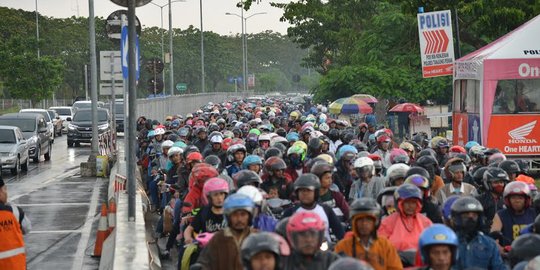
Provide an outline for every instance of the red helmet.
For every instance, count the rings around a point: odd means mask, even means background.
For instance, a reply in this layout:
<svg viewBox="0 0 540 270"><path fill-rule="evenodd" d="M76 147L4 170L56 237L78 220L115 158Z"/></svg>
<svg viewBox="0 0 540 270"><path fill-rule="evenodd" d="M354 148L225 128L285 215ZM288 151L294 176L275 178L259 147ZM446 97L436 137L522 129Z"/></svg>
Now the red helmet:
<svg viewBox="0 0 540 270"><path fill-rule="evenodd" d="M464 147L457 145L452 146L449 150L449 152L457 153L461 153L465 154L467 153Z"/></svg>
<svg viewBox="0 0 540 270"><path fill-rule="evenodd" d="M318 214L311 212L297 212L288 221L286 229L287 233L287 237L293 248L295 249L298 247L298 243L297 234L311 231L318 235L319 241L319 247L322 243L323 239L326 228L325 224Z"/></svg>
<svg viewBox="0 0 540 270"><path fill-rule="evenodd" d="M188 186L199 186L201 189L207 180L211 178L216 177L219 175L218 171L211 165L204 163L199 163L194 166L191 172L189 179L190 185Z"/></svg>
<svg viewBox="0 0 540 270"><path fill-rule="evenodd" d="M264 166L265 170L271 175L273 175L273 171L278 170L285 170L287 166L285 162L284 162L282 158L275 156L269 158L265 161Z"/></svg>
<svg viewBox="0 0 540 270"><path fill-rule="evenodd" d="M389 142L391 141L391 138L389 136L385 135L382 135L378 137L377 140L378 143Z"/></svg>
<svg viewBox="0 0 540 270"><path fill-rule="evenodd" d="M202 162L203 158L202 154L198 152L190 152L186 158L186 162L189 163L196 161L198 162Z"/></svg>
<svg viewBox="0 0 540 270"><path fill-rule="evenodd" d="M506 185L504 189L503 196L504 202L507 207L510 208L511 206L509 199L509 196L514 195L523 195L525 198L525 208L529 207L531 203L531 192L528 184L525 183L520 181L513 181Z"/></svg>
<svg viewBox="0 0 540 270"><path fill-rule="evenodd" d="M369 158L373 160L374 161L381 161L382 159L380 155L376 154L369 154L368 157Z"/></svg>
<svg viewBox="0 0 540 270"><path fill-rule="evenodd" d="M223 192L228 194L229 192L229 187L228 183L224 180L220 178L215 177L208 180L204 183L203 190L203 195L202 199L205 205L209 203L209 198L208 198L211 194L212 193Z"/></svg>

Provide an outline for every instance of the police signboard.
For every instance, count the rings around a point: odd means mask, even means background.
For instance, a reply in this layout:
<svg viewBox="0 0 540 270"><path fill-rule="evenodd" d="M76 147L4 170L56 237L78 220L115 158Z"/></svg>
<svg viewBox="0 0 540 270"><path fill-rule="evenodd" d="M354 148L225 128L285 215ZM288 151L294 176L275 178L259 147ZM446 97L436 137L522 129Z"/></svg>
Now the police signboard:
<svg viewBox="0 0 540 270"><path fill-rule="evenodd" d="M424 78L451 75L453 74L454 54L451 15L450 9L443 11L421 13L417 14L420 46L422 66L422 73Z"/></svg>

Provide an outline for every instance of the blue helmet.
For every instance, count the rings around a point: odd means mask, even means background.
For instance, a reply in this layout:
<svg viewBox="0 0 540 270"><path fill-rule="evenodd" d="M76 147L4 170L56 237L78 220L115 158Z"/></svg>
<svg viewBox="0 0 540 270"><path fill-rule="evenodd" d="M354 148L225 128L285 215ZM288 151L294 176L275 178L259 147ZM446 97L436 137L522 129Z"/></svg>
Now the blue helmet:
<svg viewBox="0 0 540 270"><path fill-rule="evenodd" d="M434 245L449 245L452 252L452 265L456 262L457 258L457 254L458 240L457 236L453 230L446 226L441 224L434 224L426 229L421 233L419 240L419 248L421 252L422 261L428 265L430 264L429 259L429 250L427 247Z"/></svg>
<svg viewBox="0 0 540 270"><path fill-rule="evenodd" d="M242 169L248 169L250 165L255 165L253 164L262 165L262 159L257 155L248 155L243 161L242 165Z"/></svg>
<svg viewBox="0 0 540 270"><path fill-rule="evenodd" d="M346 152L352 152L355 156L358 152L358 151L354 146L350 145L342 145L336 155L336 158L339 160L343 157Z"/></svg>
<svg viewBox="0 0 540 270"><path fill-rule="evenodd" d="M451 209L452 205L455 201L461 197L462 196L457 195L453 195L449 197L448 197L444 203L443 206L442 211L443 219L447 221L451 220Z"/></svg>
<svg viewBox="0 0 540 270"><path fill-rule="evenodd" d="M289 143L290 142L295 142L299 140L300 138L299 134L295 132L291 132L286 135L286 138Z"/></svg>
<svg viewBox="0 0 540 270"><path fill-rule="evenodd" d="M252 215L254 210L255 204L251 198L243 194L241 194L235 193L235 194L228 196L224 202L223 208L224 210L224 214L227 216L238 210L244 210L248 212Z"/></svg>
<svg viewBox="0 0 540 270"><path fill-rule="evenodd" d="M421 202L423 197L422 192L417 186L412 184L404 183L398 187L394 193L395 203L396 201L397 204L398 200L403 200L411 198L415 198L420 200Z"/></svg>
<svg viewBox="0 0 540 270"><path fill-rule="evenodd" d="M150 130L147 135L147 137L154 137L155 135L155 131L154 130Z"/></svg>
<svg viewBox="0 0 540 270"><path fill-rule="evenodd" d="M467 152L468 153L470 149L474 146L479 146L480 144L475 141L470 141L465 144L465 149Z"/></svg>

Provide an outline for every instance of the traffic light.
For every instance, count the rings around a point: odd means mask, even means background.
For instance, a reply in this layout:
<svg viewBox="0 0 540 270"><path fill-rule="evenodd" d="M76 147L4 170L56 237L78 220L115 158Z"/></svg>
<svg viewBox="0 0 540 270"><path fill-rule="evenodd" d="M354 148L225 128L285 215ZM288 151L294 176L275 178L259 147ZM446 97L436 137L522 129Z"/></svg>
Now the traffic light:
<svg viewBox="0 0 540 270"><path fill-rule="evenodd" d="M155 95L160 93L163 91L164 87L164 83L162 77L162 73L164 69L164 65L161 59L157 58L154 58L147 61L145 66L147 71L151 74L151 78L149 79L147 83L148 89L149 92Z"/></svg>

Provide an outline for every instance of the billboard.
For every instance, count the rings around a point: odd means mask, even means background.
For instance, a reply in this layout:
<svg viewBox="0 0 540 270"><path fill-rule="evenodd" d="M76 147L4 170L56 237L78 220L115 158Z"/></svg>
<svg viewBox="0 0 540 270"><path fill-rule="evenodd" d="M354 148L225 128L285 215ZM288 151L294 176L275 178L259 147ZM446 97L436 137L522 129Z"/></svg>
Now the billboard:
<svg viewBox="0 0 540 270"><path fill-rule="evenodd" d="M422 67L422 74L424 78L453 75L454 54L452 29L451 14L450 10L422 13L417 14L420 47Z"/></svg>
<svg viewBox="0 0 540 270"><path fill-rule="evenodd" d="M487 146L490 147L495 147L501 150L506 155L540 155L540 116L536 115L518 115L516 116L510 115L491 116L491 122L488 133Z"/></svg>

